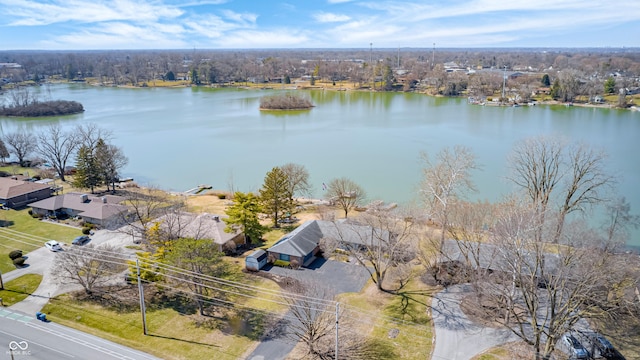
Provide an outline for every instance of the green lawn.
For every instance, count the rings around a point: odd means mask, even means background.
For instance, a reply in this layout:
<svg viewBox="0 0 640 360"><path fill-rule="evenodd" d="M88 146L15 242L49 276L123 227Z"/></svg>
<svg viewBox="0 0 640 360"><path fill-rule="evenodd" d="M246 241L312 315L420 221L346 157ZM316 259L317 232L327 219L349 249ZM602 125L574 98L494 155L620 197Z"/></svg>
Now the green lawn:
<svg viewBox="0 0 640 360"><path fill-rule="evenodd" d="M246 349L253 345L253 341L246 337L226 334L219 330L196 326L191 316L184 315L170 308L166 308L147 310L148 336L143 335L140 311L125 312L110 310L94 304L76 301L65 295L52 300L42 310L51 321L78 329L124 345L144 351L165 359L236 359L241 358Z"/></svg>
<svg viewBox="0 0 640 360"><path fill-rule="evenodd" d="M53 239L62 242L70 242L72 239L81 234L81 230L79 229L35 219L28 214L28 209L21 210L0 210L0 222L3 226L0 229L0 271L5 272L16 269L8 256L9 251L18 249L22 250L25 254L42 246L45 241L49 239ZM26 234L26 236L18 236L11 231L15 231Z"/></svg>
<svg viewBox="0 0 640 360"><path fill-rule="evenodd" d="M265 299L279 300L279 287L272 281L256 276L239 273L235 280L243 284L256 286L273 292L248 294L253 297L231 295L229 301L239 305L238 309L250 309L228 320L200 316L195 314L195 308L177 304L175 299L158 298L154 301L147 297L147 323L149 335L143 336L141 314L137 306L130 306L126 310L106 307L90 301L82 301L65 294L51 300L43 310L52 321L78 329L133 348L153 354L164 359L240 359L257 344L256 338L257 333L244 325L242 320L255 319L252 314L264 311L271 313L281 313L285 310L284 306L267 301ZM259 319L251 324L257 324L259 333L262 326ZM246 331L246 335L238 335L242 331ZM218 324L215 326L207 326L206 324ZM196 320L204 323L197 325Z"/></svg>
<svg viewBox="0 0 640 360"><path fill-rule="evenodd" d="M27 274L10 281L9 281L4 284L4 290L0 290L0 298L2 299L4 306L10 306L23 300L37 289L42 280L42 275L36 274Z"/></svg>
<svg viewBox="0 0 640 360"><path fill-rule="evenodd" d="M376 285L371 282L365 287L361 293L351 293L341 295L338 300L343 304L357 308L360 313L360 329L363 334L369 334L370 338L376 342L387 345L394 350L394 359L421 359L428 358L432 347L433 328L427 310L430 306L430 289L418 280L413 280L404 291L397 295L382 293L377 290ZM388 336L394 329L399 330L395 339Z"/></svg>

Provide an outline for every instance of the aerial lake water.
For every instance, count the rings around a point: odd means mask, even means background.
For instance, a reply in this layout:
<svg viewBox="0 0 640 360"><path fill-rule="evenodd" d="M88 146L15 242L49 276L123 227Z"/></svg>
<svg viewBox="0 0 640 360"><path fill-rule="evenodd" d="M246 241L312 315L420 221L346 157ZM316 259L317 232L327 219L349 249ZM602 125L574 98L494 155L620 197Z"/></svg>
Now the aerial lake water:
<svg viewBox="0 0 640 360"><path fill-rule="evenodd" d="M41 119L0 118L1 131L10 132L21 126L33 132L50 123L60 123L64 128L90 122L113 132L113 143L121 147L130 160L122 175L132 177L140 183L180 192L204 183L223 190L257 191L260 187L265 175L272 167L291 162L304 165L309 171L316 198L323 196L322 184L338 177L348 177L363 187L370 198L400 203L419 202L418 187L421 177L420 152L435 153L446 146L463 145L469 147L477 156L482 167L473 177L479 191L472 196L477 199L498 200L514 188L504 179L507 174L507 157L515 144L527 138L541 135L564 137L571 141L582 141L608 153L608 171L619 178L618 191L631 204L633 212L640 213L640 140L640 111L557 106L507 107L474 106L459 98L438 98L412 93L383 93L340 91L301 91L316 105L312 110L291 112L263 112L258 109L260 98L283 90L279 89L263 90L192 88L119 88L61 84L37 88L47 98L80 101L86 112L78 115ZM640 232L635 231L629 245L640 246Z"/></svg>

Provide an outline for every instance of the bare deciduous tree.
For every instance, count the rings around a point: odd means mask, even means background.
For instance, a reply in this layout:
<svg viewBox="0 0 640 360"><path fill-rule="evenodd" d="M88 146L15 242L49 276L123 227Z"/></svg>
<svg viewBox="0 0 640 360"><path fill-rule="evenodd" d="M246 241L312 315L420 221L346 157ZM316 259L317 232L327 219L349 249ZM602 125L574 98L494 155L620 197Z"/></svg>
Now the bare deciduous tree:
<svg viewBox="0 0 640 360"><path fill-rule="evenodd" d="M450 208L454 202L463 200L465 192L476 190L471 178L471 171L478 168L475 156L467 147L457 146L452 149L445 148L436 154L434 160L426 153L421 154L424 166L421 192L430 215L441 226L440 249L442 249L449 226Z"/></svg>
<svg viewBox="0 0 640 360"><path fill-rule="evenodd" d="M131 235L134 240L145 241L149 230L155 224L155 220L163 214L163 209L172 206L172 198L168 197L165 192L152 187L148 187L135 191L130 191L127 195L127 199L122 204L128 206L128 211L122 212L118 220L120 223L128 225L120 228L121 232Z"/></svg>
<svg viewBox="0 0 640 360"><path fill-rule="evenodd" d="M487 275L492 260L495 255L495 248L489 247L485 245L489 238L489 230L493 228L495 224L495 212L496 206L485 201L472 203L468 202L457 202L452 205L450 218L451 226L448 232L457 249L456 253L460 254L459 258L449 260L463 261L467 273L462 275L473 283ZM447 256L446 251L443 255Z"/></svg>
<svg viewBox="0 0 640 360"><path fill-rule="evenodd" d="M55 261L54 272L54 276L63 281L70 282L81 285L88 295L92 295L97 287L104 285L116 274L126 269L127 265L118 255L121 251L120 249L112 246L103 246L97 247L90 244L79 248L70 248L57 254Z"/></svg>
<svg viewBox="0 0 640 360"><path fill-rule="evenodd" d="M305 352L304 359L331 360L336 358L336 326L339 326L338 337L338 358L344 359L363 360L389 357L389 350L375 344L356 332L349 318L344 310L339 310L337 315L331 292L321 285L312 283L296 282L281 299L289 306L290 319L285 326L285 335L292 340L304 344ZM336 314L339 318L336 324Z"/></svg>
<svg viewBox="0 0 640 360"><path fill-rule="evenodd" d="M486 312L485 316L503 325L533 348L537 359L549 359L559 339L566 333L573 330L581 319L590 318L608 319L620 303L621 287L629 286L628 276L617 255L610 251L612 244L582 222L568 223L558 243L553 245L540 242L537 238L540 232L556 232L554 227L545 229L539 221L540 216L532 205L509 204L504 206L492 233L498 255L492 265L493 275L484 277L477 289L479 296L478 304Z"/></svg>
<svg viewBox="0 0 640 360"><path fill-rule="evenodd" d="M548 220L556 224L556 230L551 240L558 241L562 234L564 224L568 214L575 212L584 212L594 205L603 202L602 192L612 186L615 180L604 171L605 154L595 151L583 144L566 144L559 139L539 137L526 140L517 144L510 158L512 173L509 178L517 187L525 191L542 225L546 225ZM538 237L539 242L543 240L540 231Z"/></svg>
<svg viewBox="0 0 640 360"><path fill-rule="evenodd" d="M358 264L365 268L380 291L389 291L389 284L386 288L383 284L389 272L394 271L399 283L397 287L402 288L409 279L411 273L408 262L416 257L416 240L412 218L404 209L383 209L376 207L372 207L353 221L340 221L334 222L336 232L332 236L337 242L337 247L347 251L356 260ZM332 246L330 240L324 238L328 250Z"/></svg>
<svg viewBox="0 0 640 360"><path fill-rule="evenodd" d="M75 131L63 131L62 127L58 124L53 124L37 134L37 145L35 149L38 154L45 160L50 163L58 175L61 181L65 181L65 170L69 157L73 155L79 144L79 138Z"/></svg>
<svg viewBox="0 0 640 360"><path fill-rule="evenodd" d="M303 165L292 163L288 163L280 167L287 177L288 181L288 189L290 196L290 202L294 202L294 196L308 196L311 191L311 186L309 183L309 174L307 170Z"/></svg>
<svg viewBox="0 0 640 360"><path fill-rule="evenodd" d="M25 160L36 148L36 138L32 133L28 133L23 129L18 130L18 131L6 134L4 139L6 144L9 146L9 152L16 156L21 166L25 165Z"/></svg>
<svg viewBox="0 0 640 360"><path fill-rule="evenodd" d="M200 315L205 315L209 303L203 300L209 297L214 297L221 300L226 299L224 292L216 290L222 286L206 278L207 277L222 277L229 274L229 264L222 260L223 253L218 250L216 244L209 240L184 238L172 243L171 248L166 257L168 263L182 269L187 270L187 272L178 272L176 276L170 278L180 286L184 286L192 292L191 296L196 303L199 309Z"/></svg>
<svg viewBox="0 0 640 360"><path fill-rule="evenodd" d="M93 151L94 151L97 144L100 139L107 143L109 143L113 136L111 131L101 128L94 123L88 123L80 125L76 126L76 131L79 137L80 144Z"/></svg>
<svg viewBox="0 0 640 360"><path fill-rule="evenodd" d="M112 188L112 193L115 193L115 185L118 180L120 170L128 163L128 159L119 147L106 143L103 139L99 139L95 145L94 154L94 158L98 169L100 173L100 176L106 185L108 191L110 184Z"/></svg>
<svg viewBox="0 0 640 360"><path fill-rule="evenodd" d="M331 180L327 187L327 191L325 197L332 202L338 205L344 212L346 219L348 216L349 211L362 203L366 197L365 191L357 184L353 181L345 177L344 177Z"/></svg>

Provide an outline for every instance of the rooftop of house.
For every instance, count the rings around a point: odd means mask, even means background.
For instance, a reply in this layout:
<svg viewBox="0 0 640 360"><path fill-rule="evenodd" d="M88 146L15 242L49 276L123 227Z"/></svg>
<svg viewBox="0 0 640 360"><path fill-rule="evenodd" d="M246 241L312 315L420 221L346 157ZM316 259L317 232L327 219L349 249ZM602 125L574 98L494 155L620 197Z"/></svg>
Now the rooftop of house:
<svg viewBox="0 0 640 360"><path fill-rule="evenodd" d="M343 243L362 245L376 245L377 239L381 236L386 236L387 232L376 229L370 226L346 221L336 221L312 220L304 223L293 231L286 235L267 250L292 256L299 256L304 257L314 249L319 243L322 238L331 238Z"/></svg>
<svg viewBox="0 0 640 360"><path fill-rule="evenodd" d="M80 212L80 216L98 219L106 219L127 209L126 206L119 204L126 199L120 196L110 195L97 196L93 195L78 193L69 193L61 195L55 196L29 204L33 208L37 208L51 211L55 211L63 209L71 209Z"/></svg>
<svg viewBox="0 0 640 360"><path fill-rule="evenodd" d="M160 218L161 222L161 227L166 231L171 231L179 237L201 239L213 239L215 244L223 245L237 236L241 232L237 231L229 233L225 232L226 223L223 220L226 216L205 213L201 214L197 214L182 212L184 213L170 214L166 215Z"/></svg>
<svg viewBox="0 0 640 360"><path fill-rule="evenodd" d="M37 183L28 181L24 181L20 179L16 179L9 177L0 177L0 199L8 199L23 195L50 188L50 185Z"/></svg>

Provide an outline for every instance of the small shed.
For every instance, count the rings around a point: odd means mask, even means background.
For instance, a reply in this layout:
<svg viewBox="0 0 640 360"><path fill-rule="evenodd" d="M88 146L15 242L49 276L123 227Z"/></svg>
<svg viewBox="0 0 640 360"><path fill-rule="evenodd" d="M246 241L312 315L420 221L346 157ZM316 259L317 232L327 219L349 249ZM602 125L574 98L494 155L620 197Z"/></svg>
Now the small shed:
<svg viewBox="0 0 640 360"><path fill-rule="evenodd" d="M258 271L267 264L267 251L259 249L248 255L245 259L245 266L247 270Z"/></svg>

